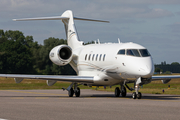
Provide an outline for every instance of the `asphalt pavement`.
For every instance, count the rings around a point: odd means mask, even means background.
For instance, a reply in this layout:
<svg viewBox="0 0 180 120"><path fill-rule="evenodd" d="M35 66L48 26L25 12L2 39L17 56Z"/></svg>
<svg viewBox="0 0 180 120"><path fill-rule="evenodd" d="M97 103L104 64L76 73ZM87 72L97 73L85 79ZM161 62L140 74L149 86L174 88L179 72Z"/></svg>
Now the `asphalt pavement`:
<svg viewBox="0 0 180 120"><path fill-rule="evenodd" d="M173 95L151 94L141 94L143 95L142 99L135 99L135 100L131 98L131 93L127 93L127 97L114 97L114 93L110 92L98 91L86 89L81 89L81 95L79 98L73 97L71 98L67 96L68 92L61 90L0 90L0 120L118 120L128 120L132 119L139 120L180 120L180 95Z"/></svg>

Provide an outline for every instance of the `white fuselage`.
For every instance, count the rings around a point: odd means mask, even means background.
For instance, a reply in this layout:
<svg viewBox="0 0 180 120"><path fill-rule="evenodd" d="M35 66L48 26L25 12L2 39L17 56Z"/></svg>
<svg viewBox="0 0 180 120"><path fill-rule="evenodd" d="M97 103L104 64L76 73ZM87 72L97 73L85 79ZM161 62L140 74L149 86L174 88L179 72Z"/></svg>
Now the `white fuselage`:
<svg viewBox="0 0 180 120"><path fill-rule="evenodd" d="M113 43L109 43L107 44L92 44L84 46L81 48L74 51L74 54L77 54L78 58L76 56L74 61L76 61L77 65L76 67L71 64L73 68L76 68L76 70L79 76L94 76L94 83L91 85L113 85L118 84L124 81L125 80L135 80L140 77L145 78L150 78L153 74L154 70L154 66L151 55L143 57L141 53L140 54L140 50L146 50L146 48L140 45L133 43L121 43L117 44ZM136 50L133 52L138 52L139 56L128 55L129 50ZM120 54L118 53L120 50L124 50L126 52Z"/></svg>
<svg viewBox="0 0 180 120"><path fill-rule="evenodd" d="M67 41L68 45L59 45L55 47L50 51L49 56L50 60L55 64L61 66L68 64L70 64L76 72L78 76L66 76L56 75L58 76L50 75L27 75L5 74L0 74L0 77L10 77L15 79L16 83L20 83L24 79L36 79L47 80L47 84L50 86L54 84L58 81L72 82L67 89L69 97L72 97L75 92L76 97L80 97L80 88L78 87L79 83L90 86L110 86L118 84L122 87L117 87L115 89L115 96L118 97L120 96L125 97L127 92L126 87L130 90L135 90L132 95L133 99L141 99L141 93L139 92L139 88L141 85L150 83L153 80L161 80L164 84L169 82L172 78L180 78L178 75L174 76L152 76L154 72L154 66L152 58L147 49L141 45L130 42L131 43L120 43L120 40L118 39L119 43L96 44L84 45L82 41L79 41L79 39L74 22L74 20L79 20L100 22L104 22L108 23L109 21L91 19L74 17L71 10L66 10L61 16L32 18L14 19L16 21L39 20L60 20L64 23ZM134 83L134 88L130 88L126 85L129 83ZM62 89L65 90L65 88Z"/></svg>

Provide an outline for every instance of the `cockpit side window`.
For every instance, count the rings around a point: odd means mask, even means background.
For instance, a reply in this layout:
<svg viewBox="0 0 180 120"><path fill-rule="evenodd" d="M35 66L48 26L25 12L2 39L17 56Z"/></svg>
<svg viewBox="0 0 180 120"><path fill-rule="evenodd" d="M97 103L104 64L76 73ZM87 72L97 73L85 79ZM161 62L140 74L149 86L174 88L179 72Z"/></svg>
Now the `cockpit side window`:
<svg viewBox="0 0 180 120"><path fill-rule="evenodd" d="M123 50L119 50L118 53L118 54L123 55L125 55L125 49L121 49Z"/></svg>
<svg viewBox="0 0 180 120"><path fill-rule="evenodd" d="M142 57L146 57L151 56L147 49L141 49L139 50L142 56Z"/></svg>
<svg viewBox="0 0 180 120"><path fill-rule="evenodd" d="M137 56L135 57L140 57L140 55L137 49L127 49L126 55Z"/></svg>

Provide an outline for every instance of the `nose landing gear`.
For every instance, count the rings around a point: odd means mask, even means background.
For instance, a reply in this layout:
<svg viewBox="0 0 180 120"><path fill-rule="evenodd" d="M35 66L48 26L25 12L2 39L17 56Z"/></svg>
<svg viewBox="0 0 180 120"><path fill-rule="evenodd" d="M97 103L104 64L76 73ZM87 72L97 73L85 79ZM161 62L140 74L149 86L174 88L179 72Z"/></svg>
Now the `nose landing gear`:
<svg viewBox="0 0 180 120"><path fill-rule="evenodd" d="M133 99L137 99L135 98L140 99L141 99L142 95L141 92L138 92L140 88L139 86L141 85L139 85L141 82L141 77L139 77L134 84L135 88L135 92L133 92L132 97Z"/></svg>
<svg viewBox="0 0 180 120"><path fill-rule="evenodd" d="M140 86L139 88L140 84L142 84L141 79L141 77L139 77L134 83L134 90L133 88L129 88L129 87L126 83L126 81L124 81L124 86L122 83L121 86L121 92L119 88L120 87L116 87L115 90L115 96L118 97L119 97L120 93L121 93L121 96L124 97L125 97L127 92L126 91L126 87L131 91L135 90L136 91L132 93L132 98L134 99L138 98L136 99L141 99L142 95L140 91L139 93Z"/></svg>

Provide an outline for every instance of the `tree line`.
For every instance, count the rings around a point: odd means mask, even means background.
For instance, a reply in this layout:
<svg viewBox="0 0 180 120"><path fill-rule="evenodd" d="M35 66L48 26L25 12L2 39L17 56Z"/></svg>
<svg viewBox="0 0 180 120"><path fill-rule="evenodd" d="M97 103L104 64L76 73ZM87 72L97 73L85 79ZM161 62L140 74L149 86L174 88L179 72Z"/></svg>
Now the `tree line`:
<svg viewBox="0 0 180 120"><path fill-rule="evenodd" d="M69 64L65 66L58 66L51 62L49 58L49 53L52 48L58 45L65 44L67 44L67 40L50 37L50 38L44 40L44 45L40 45L36 42L34 42L33 37L34 36L25 36L22 32L17 30L15 31L10 30L6 31L0 29L0 73L3 74L44 74L65 75L74 75L76 74ZM174 62L170 64L166 64L166 62L161 62L161 64L155 64L155 72L167 72L180 73L180 65L178 62ZM90 42L86 44L90 44L94 42Z"/></svg>
<svg viewBox="0 0 180 120"><path fill-rule="evenodd" d="M65 44L67 44L67 40L61 39L51 37L47 39L44 40L44 45L40 45L36 42L34 42L33 37L34 36L24 36L24 35L21 31L15 30L17 31L7 30L9 31L0 30L0 73L3 74L52 74L57 75L61 74L62 75L74 75L76 74L74 70L72 69L70 65L62 66L58 66L51 62L49 58L49 53L52 48L58 45Z"/></svg>
<svg viewBox="0 0 180 120"><path fill-rule="evenodd" d="M173 62L170 64L166 64L166 61L162 62L160 63L162 64L155 64L155 72L160 73L168 73L166 74L173 73L180 73L180 64L177 62Z"/></svg>

